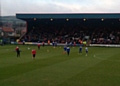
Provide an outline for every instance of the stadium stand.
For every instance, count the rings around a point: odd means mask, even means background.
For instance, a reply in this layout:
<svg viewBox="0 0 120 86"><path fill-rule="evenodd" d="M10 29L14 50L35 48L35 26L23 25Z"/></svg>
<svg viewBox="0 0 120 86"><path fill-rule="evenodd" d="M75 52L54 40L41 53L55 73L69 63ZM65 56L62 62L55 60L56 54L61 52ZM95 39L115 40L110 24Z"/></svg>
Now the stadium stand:
<svg viewBox="0 0 120 86"><path fill-rule="evenodd" d="M44 18L47 14L39 15L44 19L36 19L31 20L31 18L28 18L24 19L19 16L23 14L18 14L18 18L22 19L27 21L28 27L27 26L28 30L27 34L21 39L30 42L43 42L41 41L47 42L48 40L52 41L56 41L59 43L65 43L66 41L69 42L74 42L79 43L79 40L87 40L86 37L87 35L89 39L89 42L89 43L94 44L120 44L120 20L119 18L120 14L87 14L87 16L84 14L80 14L76 16L79 17L74 19L74 13L73 16L69 19L63 18L66 15L61 15L62 17L62 20L61 18L57 19L52 19L52 22L50 19L52 18L48 18L49 14L48 15L47 18ZM33 14L34 15L30 15L26 14L29 16L36 16ZM85 20L83 16L86 16L86 18ZM105 19L104 21L103 17L109 19ZM82 16L82 18L78 18L81 16ZM57 13L56 16L58 17ZM91 16L90 18L88 17ZM52 17L52 14L51 15ZM54 15L55 17L55 14ZM32 17L33 18L35 17Z"/></svg>
<svg viewBox="0 0 120 86"><path fill-rule="evenodd" d="M119 44L120 42L120 30L118 29L113 29L115 30L108 28L96 28L92 29L84 27L79 26L81 27L76 26L78 27L73 27L73 29L71 25L68 27L64 26L63 28L57 27L58 28L46 27L42 26L42 27L32 29L28 34L24 36L24 40L27 41L37 42L43 40L46 42L48 41L46 40L55 40L59 43L64 43L67 41L65 40L70 41L74 41L78 42L79 39L84 40L82 39L86 36L89 36L91 41L91 43L96 44Z"/></svg>

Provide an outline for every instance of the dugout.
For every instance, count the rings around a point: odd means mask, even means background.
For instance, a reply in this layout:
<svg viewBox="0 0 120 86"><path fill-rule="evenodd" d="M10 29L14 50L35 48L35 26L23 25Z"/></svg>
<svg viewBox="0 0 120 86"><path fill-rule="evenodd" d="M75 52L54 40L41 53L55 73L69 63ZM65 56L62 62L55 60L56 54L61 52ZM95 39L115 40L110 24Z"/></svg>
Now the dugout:
<svg viewBox="0 0 120 86"><path fill-rule="evenodd" d="M98 28L96 27L102 28L106 27L113 28L113 30L116 28L120 28L120 13L50 13L42 14L44 13L38 14L33 14L17 13L16 16L16 18L26 21L27 24L26 29L27 27L27 32L26 34L30 32L31 30L32 29L38 27L40 26L38 25L47 26L45 27L53 26L57 28L58 24L59 26L60 24L62 29L62 26L67 25L65 26L73 25L73 27L75 26L79 26L83 25L89 28Z"/></svg>

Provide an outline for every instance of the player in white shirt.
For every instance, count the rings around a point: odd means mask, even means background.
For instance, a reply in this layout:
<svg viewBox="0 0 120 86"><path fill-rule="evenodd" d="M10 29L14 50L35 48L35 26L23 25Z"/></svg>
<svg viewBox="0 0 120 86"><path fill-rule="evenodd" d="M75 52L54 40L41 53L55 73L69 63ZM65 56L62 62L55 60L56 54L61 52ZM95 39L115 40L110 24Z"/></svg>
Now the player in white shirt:
<svg viewBox="0 0 120 86"><path fill-rule="evenodd" d="M88 47L85 47L86 55L87 57L88 51Z"/></svg>
<svg viewBox="0 0 120 86"><path fill-rule="evenodd" d="M70 52L70 48L71 47L67 46L66 50L67 52L68 57Z"/></svg>

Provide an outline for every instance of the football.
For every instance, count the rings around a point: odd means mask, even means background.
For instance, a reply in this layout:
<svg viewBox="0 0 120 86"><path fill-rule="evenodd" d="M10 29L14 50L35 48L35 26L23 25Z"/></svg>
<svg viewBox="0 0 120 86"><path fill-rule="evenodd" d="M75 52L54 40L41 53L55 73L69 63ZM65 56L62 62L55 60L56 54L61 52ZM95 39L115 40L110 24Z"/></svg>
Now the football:
<svg viewBox="0 0 120 86"><path fill-rule="evenodd" d="M28 49L29 50L30 50L29 46Z"/></svg>

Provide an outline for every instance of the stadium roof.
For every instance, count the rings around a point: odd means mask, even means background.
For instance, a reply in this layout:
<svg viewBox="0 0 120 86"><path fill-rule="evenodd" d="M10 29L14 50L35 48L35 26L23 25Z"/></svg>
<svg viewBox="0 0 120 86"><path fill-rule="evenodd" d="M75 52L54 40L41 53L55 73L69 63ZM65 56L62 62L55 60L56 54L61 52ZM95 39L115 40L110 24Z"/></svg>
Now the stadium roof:
<svg viewBox="0 0 120 86"><path fill-rule="evenodd" d="M91 19L102 19L100 18L109 19L120 19L120 13L58 13L60 14L54 13L55 14L51 13L52 14L48 13L50 14L16 14L16 17L19 19L25 20L28 19L35 19L33 18L40 19L52 19L50 18L57 19L67 19L65 18L72 19L84 19L82 18Z"/></svg>
<svg viewBox="0 0 120 86"><path fill-rule="evenodd" d="M44 14L22 14L24 13L20 14L21 13L17 14L16 13L16 17L19 19L24 20L27 22L27 28L30 28L28 29L27 30L28 33L30 30L30 29L41 26L44 25L42 26L47 26L51 25L56 27L60 25L75 25L73 26L81 25L86 26L90 28L95 27L111 27L115 28L116 26L116 28L120 27L120 13L63 13L65 14L61 13L57 14L58 13Z"/></svg>

